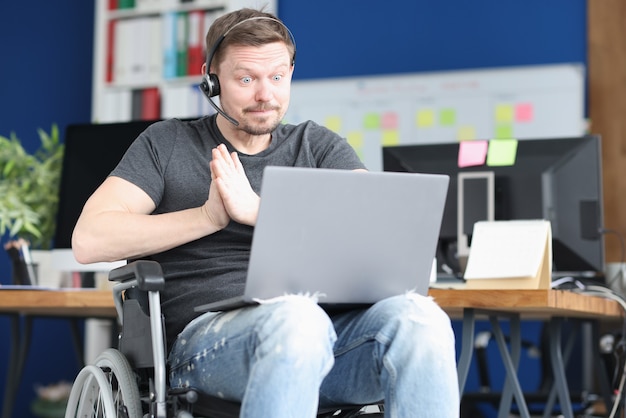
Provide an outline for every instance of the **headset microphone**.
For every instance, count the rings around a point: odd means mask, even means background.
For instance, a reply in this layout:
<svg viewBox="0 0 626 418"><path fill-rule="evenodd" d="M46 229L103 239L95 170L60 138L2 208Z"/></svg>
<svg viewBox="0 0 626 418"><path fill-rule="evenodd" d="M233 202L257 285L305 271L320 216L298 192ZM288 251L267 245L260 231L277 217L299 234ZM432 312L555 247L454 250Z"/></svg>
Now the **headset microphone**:
<svg viewBox="0 0 626 418"><path fill-rule="evenodd" d="M217 84L217 89L211 86L211 76L215 76L215 74L205 74L201 83L199 87L204 94L208 100L210 104L216 111L231 123L236 126L239 126L239 122L224 112L212 99L213 96L219 95L219 84ZM215 77L216 82L218 77ZM217 93L214 91L217 90Z"/></svg>
<svg viewBox="0 0 626 418"><path fill-rule="evenodd" d="M246 22L254 20L269 20L277 22L286 29L291 39L294 49L294 53L292 59L292 66L295 61L295 40L290 30L279 20L271 17L263 16L258 16L242 20L232 26L216 41L207 55L206 64L206 74L204 75L199 87L208 100L211 106L222 116L235 126L239 126L239 122L224 112L212 99L212 97L220 95L220 89L219 80L216 74L210 72L210 66L216 51L226 36L236 27Z"/></svg>

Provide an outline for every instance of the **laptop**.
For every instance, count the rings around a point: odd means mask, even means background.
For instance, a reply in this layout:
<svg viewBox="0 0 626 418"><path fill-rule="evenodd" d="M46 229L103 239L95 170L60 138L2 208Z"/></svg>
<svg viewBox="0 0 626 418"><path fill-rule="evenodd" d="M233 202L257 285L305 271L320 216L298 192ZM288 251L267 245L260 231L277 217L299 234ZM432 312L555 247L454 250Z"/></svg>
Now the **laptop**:
<svg viewBox="0 0 626 418"><path fill-rule="evenodd" d="M252 242L251 252L244 295L195 307L195 311L222 311L257 303L261 300L292 294L306 294L317 295L319 304L331 308L373 304L381 299L411 291L427 295L449 181L448 175L383 172L359 172L344 170L270 166L265 169L261 187L261 203Z"/></svg>

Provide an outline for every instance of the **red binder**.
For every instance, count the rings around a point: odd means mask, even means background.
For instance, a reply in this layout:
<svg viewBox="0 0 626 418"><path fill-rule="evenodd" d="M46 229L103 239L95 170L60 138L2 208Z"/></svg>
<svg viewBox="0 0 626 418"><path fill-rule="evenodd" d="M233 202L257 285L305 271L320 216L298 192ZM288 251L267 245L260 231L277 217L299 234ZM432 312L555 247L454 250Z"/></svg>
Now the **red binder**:
<svg viewBox="0 0 626 418"><path fill-rule="evenodd" d="M141 120L155 120L160 118L160 97L159 90L156 86L152 88L147 88L142 91L141 110Z"/></svg>
<svg viewBox="0 0 626 418"><path fill-rule="evenodd" d="M188 75L201 75L201 68L204 61L203 54L204 27L203 29L204 14L202 10L190 11L188 17L188 67Z"/></svg>

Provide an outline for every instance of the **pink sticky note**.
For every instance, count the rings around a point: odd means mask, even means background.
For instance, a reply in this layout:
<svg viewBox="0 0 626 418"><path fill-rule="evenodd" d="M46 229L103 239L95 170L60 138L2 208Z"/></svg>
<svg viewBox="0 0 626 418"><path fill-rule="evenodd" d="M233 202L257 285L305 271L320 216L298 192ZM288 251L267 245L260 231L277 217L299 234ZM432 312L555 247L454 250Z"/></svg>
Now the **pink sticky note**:
<svg viewBox="0 0 626 418"><path fill-rule="evenodd" d="M484 140L469 140L467 141L461 141L459 145L458 164L459 167L465 167L483 165L485 162L488 149L488 141Z"/></svg>
<svg viewBox="0 0 626 418"><path fill-rule="evenodd" d="M520 103L515 106L515 120L518 122L528 122L532 121L533 117L533 105L530 103Z"/></svg>
<svg viewBox="0 0 626 418"><path fill-rule="evenodd" d="M398 117L397 113L393 112L385 112L387 113L383 113L381 123L383 129L388 129L386 130L394 129L398 129Z"/></svg>

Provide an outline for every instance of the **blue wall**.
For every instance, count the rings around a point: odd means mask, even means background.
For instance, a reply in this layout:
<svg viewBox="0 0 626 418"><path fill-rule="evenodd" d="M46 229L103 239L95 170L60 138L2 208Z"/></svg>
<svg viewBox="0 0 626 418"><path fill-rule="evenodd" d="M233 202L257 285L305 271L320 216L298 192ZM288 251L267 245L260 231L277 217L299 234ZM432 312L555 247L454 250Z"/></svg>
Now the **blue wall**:
<svg viewBox="0 0 626 418"><path fill-rule="evenodd" d="M52 123L57 123L63 133L67 124L90 121L94 7L93 2L81 0L29 1L0 1L0 86L0 135L8 136L12 130L24 141L27 148L32 151L39 143L37 128L49 130ZM34 397L34 385L55 383L61 380L71 381L79 371L71 339L70 329L66 321L55 319L41 319L34 322L32 344L14 410L13 417L30 417L29 404ZM9 344L9 321L3 315L0 319L0 393L4 394ZM8 259L4 251L0 251L0 283L7 283L11 280Z"/></svg>
<svg viewBox="0 0 626 418"><path fill-rule="evenodd" d="M291 29L297 42L297 62L294 78L301 79L444 70L575 62L586 62L586 0L529 0L525 1L509 0L441 0L437 1L419 0L405 1L353 0L279 1L279 15Z"/></svg>
<svg viewBox="0 0 626 418"><path fill-rule="evenodd" d="M320 0L314 1L278 0L280 16L293 31L298 49L295 79L334 77L572 62L586 62L586 0L581 0L474 0L410 0L389 2L368 0ZM53 122L58 123L63 133L68 124L90 121L93 27L93 2L82 0L28 1L0 1L0 115L0 136L15 131L26 143L27 148L34 149L38 145L37 127L48 129ZM36 323L30 362L20 388L16 417L29 417L26 407L33 395L33 385L74 378L77 370L66 323L55 320L43 320ZM0 339L0 390L4 391L8 345L7 337ZM0 254L0 283L7 283L10 273L7 257ZM7 336L9 331L7 318L0 318L0 335Z"/></svg>

